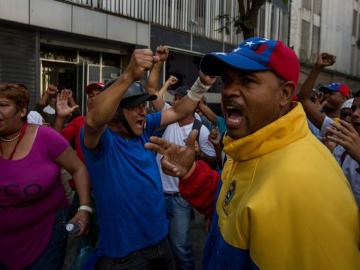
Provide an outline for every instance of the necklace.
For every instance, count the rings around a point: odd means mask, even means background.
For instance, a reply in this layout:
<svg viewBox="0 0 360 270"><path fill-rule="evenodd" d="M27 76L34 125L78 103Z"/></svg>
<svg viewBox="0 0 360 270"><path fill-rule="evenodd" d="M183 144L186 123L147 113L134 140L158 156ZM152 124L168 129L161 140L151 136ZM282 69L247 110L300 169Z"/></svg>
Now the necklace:
<svg viewBox="0 0 360 270"><path fill-rule="evenodd" d="M26 121L25 123L20 130L19 134L17 135L13 138L8 140L13 141L16 139L17 141L15 146L8 159L8 160L12 160L13 157L16 151L19 144L23 138L26 132L27 126L28 128L28 124ZM0 151L3 156L3 152L4 153L2 146L1 141L3 138L0 137Z"/></svg>
<svg viewBox="0 0 360 270"><path fill-rule="evenodd" d="M12 138L11 139L7 139L0 136L0 140L4 142L10 142L14 141L18 139L21 133L21 128L19 132L19 133Z"/></svg>

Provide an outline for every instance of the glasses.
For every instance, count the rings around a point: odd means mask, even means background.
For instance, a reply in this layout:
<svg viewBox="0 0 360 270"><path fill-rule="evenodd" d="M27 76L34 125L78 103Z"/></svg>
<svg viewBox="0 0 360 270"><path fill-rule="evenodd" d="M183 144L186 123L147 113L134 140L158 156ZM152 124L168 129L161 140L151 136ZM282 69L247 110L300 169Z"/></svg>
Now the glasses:
<svg viewBox="0 0 360 270"><path fill-rule="evenodd" d="M147 102L142 102L144 103L141 103L133 107L126 108L129 110L132 111L139 111L146 110L147 108Z"/></svg>

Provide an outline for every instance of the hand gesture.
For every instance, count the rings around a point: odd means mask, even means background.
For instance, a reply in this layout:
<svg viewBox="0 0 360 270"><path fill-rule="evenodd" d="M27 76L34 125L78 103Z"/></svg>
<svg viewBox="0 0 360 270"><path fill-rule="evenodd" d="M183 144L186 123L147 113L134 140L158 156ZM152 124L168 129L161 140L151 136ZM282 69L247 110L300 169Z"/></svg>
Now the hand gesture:
<svg viewBox="0 0 360 270"><path fill-rule="evenodd" d="M210 86L214 84L216 82L217 78L216 76L210 76L206 75L200 71L199 74L200 81L206 86Z"/></svg>
<svg viewBox="0 0 360 270"><path fill-rule="evenodd" d="M215 146L219 146L221 141L221 137L218 127L215 126L214 128L213 126L208 137L208 140Z"/></svg>
<svg viewBox="0 0 360 270"><path fill-rule="evenodd" d="M150 142L145 144L145 148L152 150L164 156L161 161L163 172L169 175L173 176L182 177L186 175L192 167L194 163L195 157L195 144L197 136L198 130L192 130L188 137L186 141L186 146L180 146L169 142L161 138L152 136L150 139Z"/></svg>
<svg viewBox="0 0 360 270"><path fill-rule="evenodd" d="M80 231L77 236L80 236L88 233L88 230L90 222L90 213L86 212L88 211L81 210L77 212L72 219L68 221L68 223L77 224L81 225L80 226Z"/></svg>
<svg viewBox="0 0 360 270"><path fill-rule="evenodd" d="M159 61L159 57L157 56L153 56L152 50L148 49L135 49L131 57L130 61L124 73L129 75L130 77L133 81L140 80L143 76L145 72L146 71L152 68L153 64Z"/></svg>
<svg viewBox="0 0 360 270"><path fill-rule="evenodd" d="M326 53L321 53L318 57L316 62L315 65L316 67L321 69L322 68L333 65L336 61L336 56Z"/></svg>
<svg viewBox="0 0 360 270"><path fill-rule="evenodd" d="M48 87L48 89L46 91L47 94L51 96L52 94L53 96L57 95L58 91L58 88L54 85L50 84Z"/></svg>
<svg viewBox="0 0 360 270"><path fill-rule="evenodd" d="M169 49L165 46L158 46L156 50L156 52L155 56L157 56L158 57L160 62L165 62L167 60L169 53Z"/></svg>
<svg viewBox="0 0 360 270"><path fill-rule="evenodd" d="M360 163L360 136L352 125L346 121L340 120L339 123L334 122L331 127L327 129L328 134L327 139L331 141L344 147L351 157L359 163Z"/></svg>
<svg viewBox="0 0 360 270"><path fill-rule="evenodd" d="M169 87L177 83L178 81L177 77L172 75L167 79L166 83L167 83Z"/></svg>
<svg viewBox="0 0 360 270"><path fill-rule="evenodd" d="M68 104L69 97L70 95L69 91L63 90L57 97L56 110L57 116L65 118L66 117L72 114L72 112L80 106L77 105L70 107Z"/></svg>

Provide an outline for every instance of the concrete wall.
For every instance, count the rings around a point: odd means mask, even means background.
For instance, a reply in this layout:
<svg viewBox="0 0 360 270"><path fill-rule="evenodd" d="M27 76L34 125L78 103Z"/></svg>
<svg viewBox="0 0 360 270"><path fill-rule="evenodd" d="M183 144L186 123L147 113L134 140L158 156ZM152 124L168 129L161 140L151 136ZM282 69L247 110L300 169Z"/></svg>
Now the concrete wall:
<svg viewBox="0 0 360 270"><path fill-rule="evenodd" d="M141 22L115 16L87 8L53 0L0 0L0 19L56 30L99 38L146 46L150 45L150 38L149 25Z"/></svg>

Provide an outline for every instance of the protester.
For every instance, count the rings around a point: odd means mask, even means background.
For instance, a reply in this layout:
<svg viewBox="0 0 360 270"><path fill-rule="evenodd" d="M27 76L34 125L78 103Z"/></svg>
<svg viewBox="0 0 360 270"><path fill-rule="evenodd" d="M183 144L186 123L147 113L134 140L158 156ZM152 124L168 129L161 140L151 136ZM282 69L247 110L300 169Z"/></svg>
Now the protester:
<svg viewBox="0 0 360 270"><path fill-rule="evenodd" d="M194 256L192 250L190 239L190 230L192 211L191 205L184 200L180 194L178 188L179 179L177 177L169 176L163 173L160 165L161 155L157 155L156 159L160 169L160 173L165 199L165 204L167 213L167 217L169 221L169 236L170 244L174 254L177 264L177 269L194 269ZM216 154L212 145L208 139L210 132L200 121L194 117L193 113L175 123L171 124L166 127L162 137L169 141L180 145L184 145L187 138L192 129L199 130L199 135L196 142L197 148L197 157L209 163L210 167L214 165ZM181 86L168 92L174 96L172 105L176 106L187 94L189 87L185 86ZM156 100L157 104L153 106L159 110L165 111L172 107L168 104L162 99Z"/></svg>
<svg viewBox="0 0 360 270"><path fill-rule="evenodd" d="M199 100L210 86L207 80L198 79L189 93L177 105L166 111L146 115L146 101L150 101L157 97L145 92L141 84L136 81L142 78L145 71L153 67L154 62L163 61L168 49L161 46L157 49L155 57L150 49L137 49L133 51L129 64L121 76L94 99L92 109L88 112L84 128L81 132L82 147L85 161L90 173L99 222L100 232L98 259L96 265L96 269L174 269L174 264L169 245L167 241L168 227L160 175L156 162L155 155L150 151L145 149L144 145L157 128L176 122L190 114L194 111Z"/></svg>
<svg viewBox="0 0 360 270"><path fill-rule="evenodd" d="M69 142L73 144L79 158L83 161L83 156L81 148L80 137L80 129L84 126L85 120L85 116L79 116L75 118L69 123L65 127L66 118L70 116L78 107L76 104L72 103L69 106L69 99L71 99L67 92L61 92L57 98L56 109L57 113L55 121L54 128L62 134ZM87 95L87 107L89 111L92 106L94 98L103 91L104 84L100 82L92 83L86 86L85 91Z"/></svg>
<svg viewBox="0 0 360 270"><path fill-rule="evenodd" d="M201 62L201 70L208 75L221 75L223 79L222 103L228 132L224 139L225 151L229 157L224 168L221 182L218 174L201 161L194 162L194 143L196 134L191 134L187 147L176 146L153 136L145 147L164 154L162 165L164 172L181 177L179 188L182 195L201 212L209 216L214 211L211 228L204 255L204 269L360 269L359 232L359 212L348 184L340 168L328 150L310 133L301 104L291 102L299 77L299 62L294 52L278 41L259 38L250 38L241 43L238 48L229 53L211 53L206 55ZM211 204L217 196L216 208Z"/></svg>
<svg viewBox="0 0 360 270"><path fill-rule="evenodd" d="M218 127L221 137L223 137L226 132L226 126L224 118L218 115L216 115L214 111L212 111L210 107L208 107L204 100L201 100L198 107L199 109L206 117L208 119L215 125Z"/></svg>
<svg viewBox="0 0 360 270"><path fill-rule="evenodd" d="M49 85L48 89L44 92L41 98L37 104L36 103L35 110L39 113L40 113L44 120L46 125L53 127L55 123L56 115L56 103L59 92L58 88L54 85ZM73 99L72 92L70 89L64 89L60 92L66 91L64 92L68 92L69 98L70 107L72 107L76 106L75 100ZM67 117L66 122L67 123L71 121L74 118L82 114L80 112L78 109L74 109L74 111Z"/></svg>
<svg viewBox="0 0 360 270"><path fill-rule="evenodd" d="M327 53L321 53L318 58L313 68L302 86L297 99L302 103L307 116L310 120L318 129L324 131L320 134L324 136L323 132L324 132L331 122L338 119L341 115L341 110L344 103L350 96L351 93L349 88L346 84L340 83L331 83L324 86L320 87L319 91L323 92L323 100L321 100L322 106L320 107L318 103L312 101L312 90L319 74L323 68L333 65L335 63L336 57Z"/></svg>
<svg viewBox="0 0 360 270"><path fill-rule="evenodd" d="M0 84L0 181L1 185L0 200L0 269L62 269L65 252L67 234L64 226L68 222L80 225L80 236L86 232L89 220L90 204L89 184L88 175L85 167L62 136L50 128L26 123L30 95L25 87L15 84ZM78 211L72 219L68 221L70 213L68 207L63 186L60 180L60 167L64 168L70 172L75 182L81 205Z"/></svg>
<svg viewBox="0 0 360 270"><path fill-rule="evenodd" d="M360 90L354 95L355 97L351 109L352 110L351 119L351 123L347 123L346 121L340 119L339 123L333 122L331 126L327 130L327 139L338 145L334 151L334 155L342 168L350 184L359 208L360 208L360 171L359 167L360 161Z"/></svg>

